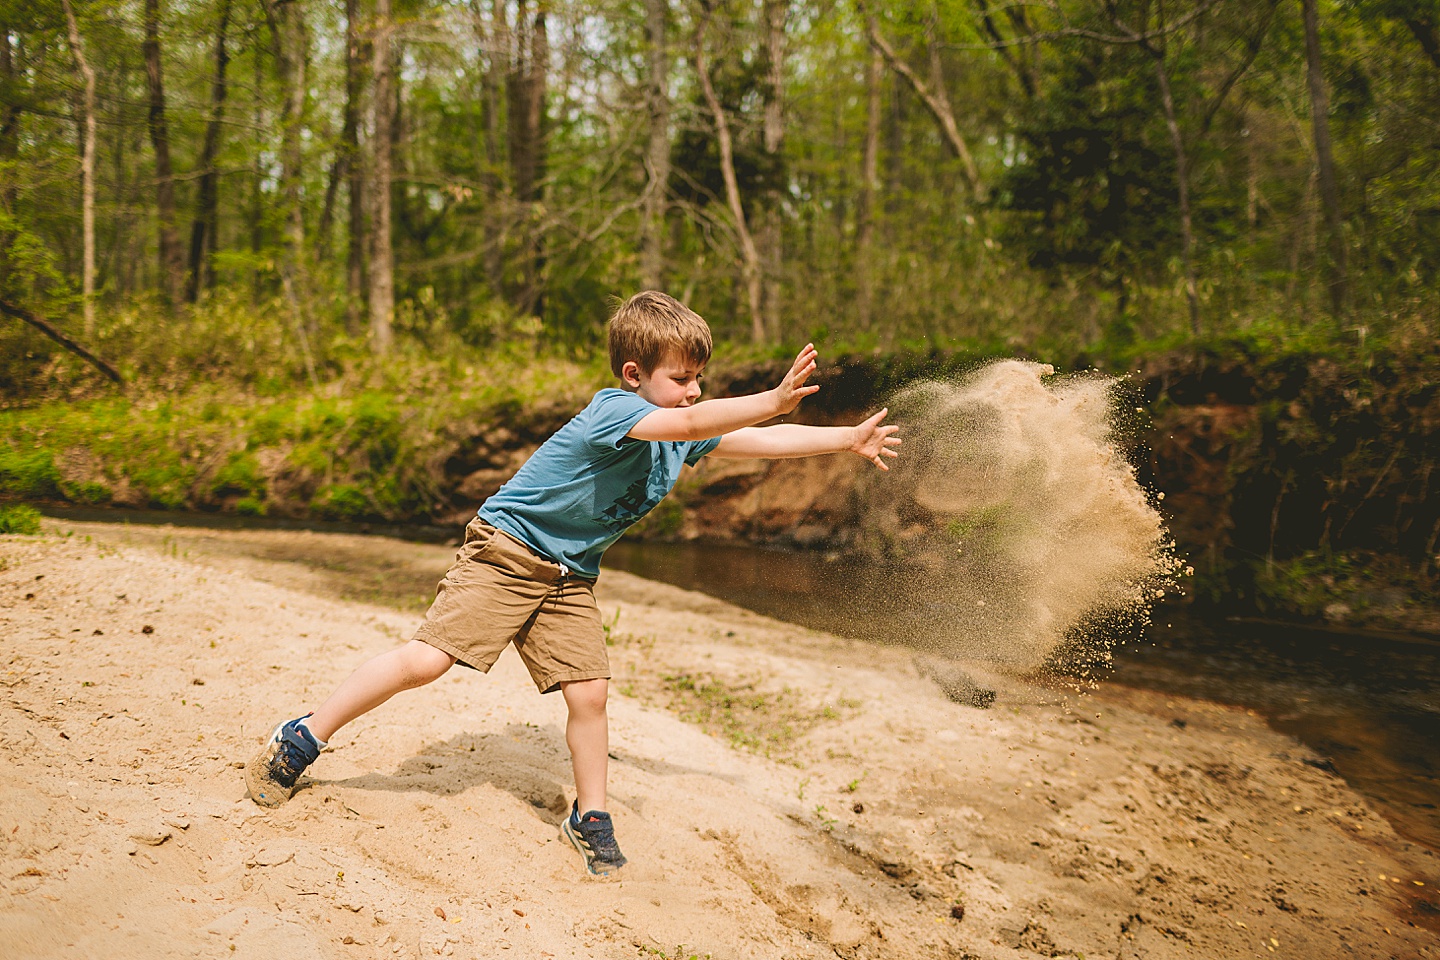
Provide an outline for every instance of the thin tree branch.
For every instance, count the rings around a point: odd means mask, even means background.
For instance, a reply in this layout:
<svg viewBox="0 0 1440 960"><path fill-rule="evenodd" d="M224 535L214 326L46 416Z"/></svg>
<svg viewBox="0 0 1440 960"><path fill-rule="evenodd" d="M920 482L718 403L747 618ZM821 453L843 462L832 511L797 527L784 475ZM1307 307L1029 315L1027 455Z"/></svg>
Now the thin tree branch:
<svg viewBox="0 0 1440 960"><path fill-rule="evenodd" d="M953 112L942 90L932 91L915 73L908 63L898 56L892 45L882 35L874 18L869 16L863 2L857 4L867 23L867 30L872 44L882 55L890 66L907 81L934 117L939 125L947 143L961 161L972 192L978 198L983 198L984 190L977 167L964 140L959 131Z"/></svg>
<svg viewBox="0 0 1440 960"><path fill-rule="evenodd" d="M1151 30L1131 35L1113 35L1081 27L1068 26L1068 18L1055 0L1046 0L1046 2L1030 4L1019 4L1015 6L1038 6L1054 14L1067 25L1055 30L1034 33L1008 40L965 44L945 44L946 49L965 50L998 50L1003 48L1044 43L1064 38L1077 37L1117 45L1143 43L1152 40L1162 38L1183 28L1226 0L1209 0L1179 19Z"/></svg>
<svg viewBox="0 0 1440 960"><path fill-rule="evenodd" d="M1227 76L1217 92L1213 101L1207 109L1201 124L1201 135L1208 133L1214 118L1235 84L1254 62L1261 48L1265 36L1268 32L1280 0L1270 0L1259 29L1250 37L1246 47L1246 54L1240 63Z"/></svg>
<svg viewBox="0 0 1440 960"><path fill-rule="evenodd" d="M118 385L124 386L125 382L121 375L111 366L78 343L57 330L44 319L30 311L0 299L0 312L34 326L61 346L90 363Z"/></svg>

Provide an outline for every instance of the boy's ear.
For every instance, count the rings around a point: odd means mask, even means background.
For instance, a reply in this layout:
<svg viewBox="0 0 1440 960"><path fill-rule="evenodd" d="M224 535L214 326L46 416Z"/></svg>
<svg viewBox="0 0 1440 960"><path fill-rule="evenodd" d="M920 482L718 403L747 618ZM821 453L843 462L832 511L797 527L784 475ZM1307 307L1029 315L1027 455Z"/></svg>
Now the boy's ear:
<svg viewBox="0 0 1440 960"><path fill-rule="evenodd" d="M640 369L636 361L627 361L622 365L621 372L621 378L624 383L632 388L637 388L640 384Z"/></svg>

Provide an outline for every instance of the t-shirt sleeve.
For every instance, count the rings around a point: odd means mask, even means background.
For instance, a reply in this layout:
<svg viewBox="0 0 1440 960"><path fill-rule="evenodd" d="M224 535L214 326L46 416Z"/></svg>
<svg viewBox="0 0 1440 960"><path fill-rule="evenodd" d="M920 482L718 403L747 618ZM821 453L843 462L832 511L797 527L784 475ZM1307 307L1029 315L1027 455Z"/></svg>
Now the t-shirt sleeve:
<svg viewBox="0 0 1440 960"><path fill-rule="evenodd" d="M585 436L586 442L597 448L618 449L631 429L648 414L659 408L634 393L617 389L602 391L592 402L589 421L586 426Z"/></svg>
<svg viewBox="0 0 1440 960"><path fill-rule="evenodd" d="M689 466L694 467L700 459L715 449L721 441L722 437L712 437L692 443L685 457L685 463Z"/></svg>

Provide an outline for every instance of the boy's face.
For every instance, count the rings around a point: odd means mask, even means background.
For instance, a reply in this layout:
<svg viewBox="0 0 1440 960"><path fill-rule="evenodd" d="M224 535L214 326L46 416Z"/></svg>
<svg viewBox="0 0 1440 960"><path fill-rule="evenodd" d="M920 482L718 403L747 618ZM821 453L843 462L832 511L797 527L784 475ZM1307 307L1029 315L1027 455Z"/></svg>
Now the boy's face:
<svg viewBox="0 0 1440 960"><path fill-rule="evenodd" d="M640 396L655 405L664 408L686 407L692 405L702 395L701 380L705 364L670 353L651 373L642 372L635 361L627 361L622 368L622 377L628 386Z"/></svg>

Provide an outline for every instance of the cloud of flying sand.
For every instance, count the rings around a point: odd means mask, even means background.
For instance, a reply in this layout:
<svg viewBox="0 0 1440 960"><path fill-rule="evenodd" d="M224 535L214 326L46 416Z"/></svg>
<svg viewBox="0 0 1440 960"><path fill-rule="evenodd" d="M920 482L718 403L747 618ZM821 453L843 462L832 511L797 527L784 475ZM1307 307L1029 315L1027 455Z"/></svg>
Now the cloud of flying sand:
<svg viewBox="0 0 1440 960"><path fill-rule="evenodd" d="M993 661L1024 672L1040 668L1063 644L1105 659L1118 625L1146 620L1151 602L1173 585L1177 567L1163 522L1116 443L1112 402L1118 380L1098 375L1055 376L1048 365L1010 360L989 363L956 382L921 381L891 400L892 421L903 425L904 451L888 475L872 478L861 491L864 546L894 579L892 601L912 645L949 656Z"/></svg>

